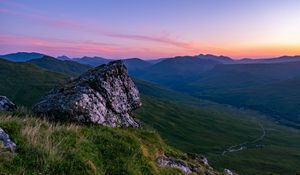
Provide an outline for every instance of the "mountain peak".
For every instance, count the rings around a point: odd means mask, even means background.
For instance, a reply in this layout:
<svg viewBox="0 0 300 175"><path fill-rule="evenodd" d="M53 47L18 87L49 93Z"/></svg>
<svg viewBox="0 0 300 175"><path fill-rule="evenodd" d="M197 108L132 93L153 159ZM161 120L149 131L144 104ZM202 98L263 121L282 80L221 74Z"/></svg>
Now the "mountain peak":
<svg viewBox="0 0 300 175"><path fill-rule="evenodd" d="M73 60L69 57L64 55L60 56L58 56L57 59L65 61L63 60Z"/></svg>
<svg viewBox="0 0 300 175"><path fill-rule="evenodd" d="M229 57L221 55L219 56L214 55L210 54L199 54L197 57L197 58L211 60L217 61L223 63L230 63L235 61Z"/></svg>

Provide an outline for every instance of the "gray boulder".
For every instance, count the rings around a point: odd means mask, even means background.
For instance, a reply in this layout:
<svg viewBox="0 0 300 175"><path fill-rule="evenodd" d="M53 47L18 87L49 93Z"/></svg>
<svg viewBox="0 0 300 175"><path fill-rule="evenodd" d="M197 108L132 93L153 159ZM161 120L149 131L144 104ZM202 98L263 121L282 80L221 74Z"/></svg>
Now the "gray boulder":
<svg viewBox="0 0 300 175"><path fill-rule="evenodd" d="M94 123L104 125L110 127L139 127L139 125L130 115L131 111L141 106L141 102L139 92L134 83L128 75L127 69L121 61L114 61L104 65L94 68L75 79L71 80L65 84L52 90L33 107L33 112L39 115L44 115L51 119L63 121L73 121L81 123Z"/></svg>
<svg viewBox="0 0 300 175"><path fill-rule="evenodd" d="M6 134L4 130L1 128L0 129L0 141L2 141L4 145L4 148L9 149L12 151L14 151L16 148L16 144L9 138L8 134Z"/></svg>
<svg viewBox="0 0 300 175"><path fill-rule="evenodd" d="M12 102L5 96L0 96L0 112L6 112L13 111L17 109L16 105Z"/></svg>

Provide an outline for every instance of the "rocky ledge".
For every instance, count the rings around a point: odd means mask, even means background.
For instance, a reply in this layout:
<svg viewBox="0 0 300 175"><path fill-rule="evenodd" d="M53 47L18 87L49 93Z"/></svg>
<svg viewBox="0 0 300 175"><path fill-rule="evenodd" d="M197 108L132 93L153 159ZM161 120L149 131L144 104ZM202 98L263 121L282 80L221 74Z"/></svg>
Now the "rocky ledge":
<svg viewBox="0 0 300 175"><path fill-rule="evenodd" d="M114 61L104 65L102 65L89 71L77 78L69 81L64 85L54 88L33 107L33 112L39 115L45 116L50 119L62 121L72 121L82 123L94 123L104 125L110 127L139 127L139 124L130 115L131 111L141 106L141 102L139 92L131 78L128 75L127 69L121 61Z"/></svg>
<svg viewBox="0 0 300 175"><path fill-rule="evenodd" d="M160 167L164 167L175 168L180 170L185 174L189 175L190 174L196 174L215 175L219 175L221 174L213 170L213 168L209 166L207 159L203 156L199 154L187 154L186 157L189 161L181 159L177 159L173 157L169 156L165 154L158 155L157 162Z"/></svg>
<svg viewBox="0 0 300 175"><path fill-rule="evenodd" d="M9 135L5 133L5 132L1 127L0 129L0 141L2 141L4 145L5 150L6 149L10 149L8 150L14 151L16 148L16 144L10 139Z"/></svg>
<svg viewBox="0 0 300 175"><path fill-rule="evenodd" d="M13 111L17 109L17 106L12 102L5 96L0 96L0 112L6 112Z"/></svg>

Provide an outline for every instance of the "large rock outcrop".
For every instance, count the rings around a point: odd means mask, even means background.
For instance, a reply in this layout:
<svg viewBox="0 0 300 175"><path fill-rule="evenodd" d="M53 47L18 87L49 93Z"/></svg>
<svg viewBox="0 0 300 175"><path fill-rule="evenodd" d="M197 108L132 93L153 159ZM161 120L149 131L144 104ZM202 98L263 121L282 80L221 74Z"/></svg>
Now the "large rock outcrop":
<svg viewBox="0 0 300 175"><path fill-rule="evenodd" d="M72 121L83 123L95 123L111 127L138 127L139 125L130 115L131 111L141 106L141 103L139 93L134 83L128 75L127 70L121 61L113 61L106 65L102 65L91 70L59 87L53 89L33 107L33 112L39 115L43 115L55 120Z"/></svg>
<svg viewBox="0 0 300 175"><path fill-rule="evenodd" d="M6 112L13 111L17 109L16 105L12 102L5 96L0 96L0 112Z"/></svg>

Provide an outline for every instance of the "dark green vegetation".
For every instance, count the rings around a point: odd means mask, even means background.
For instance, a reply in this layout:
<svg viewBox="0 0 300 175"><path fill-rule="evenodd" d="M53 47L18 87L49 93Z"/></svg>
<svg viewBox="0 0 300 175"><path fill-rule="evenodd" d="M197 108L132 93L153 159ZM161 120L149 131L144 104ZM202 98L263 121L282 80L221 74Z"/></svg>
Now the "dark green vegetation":
<svg viewBox="0 0 300 175"><path fill-rule="evenodd" d="M143 107L137 110L134 114L146 124L156 129L168 143L187 152L191 152L204 153L210 162L211 166L219 169L228 168L235 170L241 174L253 175L278 174L293 175L300 167L300 134L299 130L279 125L272 121L268 120L264 116L252 111L239 110L201 100L166 89L157 86L143 81L135 81L143 95ZM259 123L263 125L266 131L266 135L262 142L257 143L258 148L252 147L243 151L221 155L225 148L245 142L254 140L262 135L262 130ZM190 104L188 106L182 104Z"/></svg>
<svg viewBox="0 0 300 175"><path fill-rule="evenodd" d="M207 156L212 167L219 169L228 168L236 171L241 174L253 175L276 174L282 174L291 175L300 169L300 131L279 125L254 112L250 111L239 110L226 106L220 105L183 94L145 81L135 80L135 81L141 92L142 96L143 106L134 113L145 125L156 129L165 141L173 146L187 152L191 152L202 153ZM58 145L59 155L62 154L62 167L53 161L43 147L41 143L30 152L29 144L21 134L23 130L13 126L36 126L34 118L24 121L19 118L13 117L12 119L0 120L0 126L12 133L12 137L26 144L19 149L23 150L21 156L29 156L26 152L32 153L38 150L43 159L38 159L38 157L22 157L12 165L15 167L3 167L6 172L19 173L24 171L36 161L40 161L39 167L47 167L49 168L34 170L29 168L28 172L36 173L40 171L43 173L55 173L50 167L54 167L60 171L56 173L71 171L86 172L93 172L92 167L90 163L84 163L87 159L82 159L78 156L91 160L100 172L106 172L112 167L119 171L125 167L132 166L136 173L142 172L141 167L147 167L153 163L153 159L147 159L146 164L143 158L137 158L132 160L132 165L128 155L123 156L119 151L126 152L123 154L136 155L140 155L138 147L143 143L143 139L149 139L149 146L147 149L157 148L157 139L152 140L151 135L147 135L148 131L109 129L98 126L90 126L84 127L61 125L52 126L62 134L61 138L66 137L66 141ZM37 76L37 74L32 74L29 72L43 72L53 75L53 73L40 69L28 63L12 63L5 61L0 64L5 68L12 67L0 75L9 78L12 83L15 87L0 83L1 89L0 94L10 96L19 89L31 87L31 83L24 83L22 75ZM112 139L105 145L109 148L119 150L115 152L105 152L103 147L96 151L95 155L101 157L98 163L91 153L93 150L88 147L89 151L85 152L80 139L83 133L83 137L95 137L86 133L88 133L96 130L95 135L100 138ZM251 140L255 139L262 134L259 122L265 127L267 133L265 139L260 143L264 147L247 149L240 152L230 153L223 156L221 154L225 148ZM26 94L31 97L24 101L16 95L13 100L18 104L26 105L33 103L36 90L32 91L28 90ZM112 159L106 166L105 162L102 166L101 161L119 154L122 158L119 160ZM44 79L39 77L40 81L34 81L36 87L43 87L49 79ZM50 76L57 81L61 81L63 79L61 74L54 74L60 76ZM121 145L125 144L125 151L115 145L121 142ZM79 128L79 131L68 130L69 127ZM74 167L73 159L77 162L80 167ZM146 138L140 138L140 133L145 133ZM94 144L93 149L99 146L92 141L87 142ZM40 89L40 95L46 92L46 89ZM135 150L129 153L126 150L130 147ZM127 141L118 141L121 136ZM74 138L78 138L70 144L68 142ZM128 135L134 138L126 140ZM21 65L28 69L16 67ZM26 122L27 124L17 124L15 123ZM65 144L67 145L61 150L61 146ZM155 152L149 151L149 156ZM116 168L115 164L120 166L120 169ZM46 122L45 126L52 125ZM38 123L45 123L39 120ZM158 137L155 133L153 137ZM139 141L135 143L135 138ZM15 71L17 74L11 74ZM13 91L9 88L15 88ZM57 141L53 144L56 146ZM285 88L284 84L281 88ZM21 70L22 73L17 73ZM74 151L72 146L75 146ZM40 136L46 137L47 135Z"/></svg>
<svg viewBox="0 0 300 175"><path fill-rule="evenodd" d="M198 57L178 57L170 59L164 60L146 69L132 75L138 78L157 83L163 86L182 92L195 96L201 99L206 99L225 104L257 110L267 114L278 121L289 126L300 128L300 107L299 109L300 97L299 83L300 77L300 62L287 62L264 64L266 63L246 64L223 64L228 59L216 57L210 58L205 56L205 59ZM281 58L280 61L287 60L286 58Z"/></svg>
<svg viewBox="0 0 300 175"><path fill-rule="evenodd" d="M8 96L12 100L16 102L16 104L21 105L27 106L29 107L48 91L60 82L62 82L68 77L62 74L46 71L48 70L41 69L30 63L19 63L11 62L0 58L0 94Z"/></svg>
<svg viewBox="0 0 300 175"><path fill-rule="evenodd" d="M300 62L292 62L290 63L258 64L224 65L219 65L209 72L205 74L196 81L190 83L181 89L201 98L212 100L219 102L261 111L271 116L282 123L298 127L300 126L300 110L299 106L300 100L299 80L300 76Z"/></svg>
<svg viewBox="0 0 300 175"><path fill-rule="evenodd" d="M74 61L66 60L62 61L52 57L47 56L43 56L45 57L30 60L29 62L39 67L49 70L49 71L61 73L73 76L77 76L85 72L91 68L93 68L90 66L81 64Z"/></svg>
<svg viewBox="0 0 300 175"><path fill-rule="evenodd" d="M91 174L133 174L163 174L168 175L182 174L178 171L173 169L167 169L159 168L156 162L156 155L160 152L165 152L171 155L183 158L186 157L181 152L168 147L156 133L152 131L144 129L113 129L94 125L88 126L80 126L72 124L63 124L51 123L26 114L19 114L12 116L9 114L0 114L0 125L14 140L18 146L15 154L5 150L0 146L0 174L70 174L74 175Z"/></svg>

